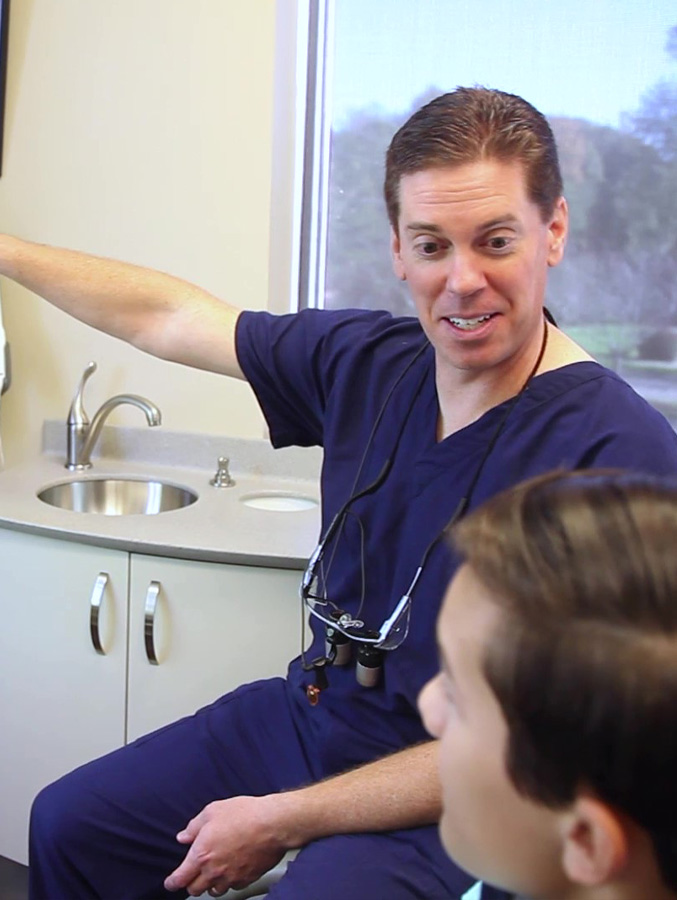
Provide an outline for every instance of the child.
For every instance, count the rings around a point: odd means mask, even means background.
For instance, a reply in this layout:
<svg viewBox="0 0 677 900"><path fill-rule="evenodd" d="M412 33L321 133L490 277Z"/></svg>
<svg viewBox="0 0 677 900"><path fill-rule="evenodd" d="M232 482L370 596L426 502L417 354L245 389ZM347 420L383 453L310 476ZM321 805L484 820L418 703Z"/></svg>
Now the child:
<svg viewBox="0 0 677 900"><path fill-rule="evenodd" d="M437 625L442 671L423 689L419 703L428 731L440 740L439 767L444 801L439 831L446 849L456 862L485 881L537 900L662 900L677 896L677 482L630 474L589 472L546 475L499 495L455 526L454 545L465 561L450 584Z"/></svg>

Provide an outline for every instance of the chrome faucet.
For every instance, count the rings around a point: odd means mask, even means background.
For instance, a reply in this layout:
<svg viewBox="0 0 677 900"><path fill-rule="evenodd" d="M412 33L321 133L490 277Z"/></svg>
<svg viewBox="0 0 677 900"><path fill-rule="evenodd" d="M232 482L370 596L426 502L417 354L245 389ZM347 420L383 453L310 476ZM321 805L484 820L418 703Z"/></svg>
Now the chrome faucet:
<svg viewBox="0 0 677 900"><path fill-rule="evenodd" d="M158 426L161 422L161 413L156 405L142 396L131 394L121 394L113 396L102 404L90 422L83 405L83 394L86 381L96 370L97 366L95 362L90 362L85 369L70 407L67 423L67 457L65 465L69 470L81 470L91 467L91 454L107 417L114 408L123 404L130 404L136 406L144 412L149 426Z"/></svg>

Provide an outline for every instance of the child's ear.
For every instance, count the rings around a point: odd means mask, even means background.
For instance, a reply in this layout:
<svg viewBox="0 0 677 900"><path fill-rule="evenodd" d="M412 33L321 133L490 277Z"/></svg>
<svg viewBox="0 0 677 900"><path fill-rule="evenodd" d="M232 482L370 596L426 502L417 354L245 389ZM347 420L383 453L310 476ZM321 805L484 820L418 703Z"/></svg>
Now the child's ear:
<svg viewBox="0 0 677 900"><path fill-rule="evenodd" d="M562 862L565 873L572 882L590 887L602 884L614 878L628 861L629 839L622 818L604 803L592 797L579 795L564 817L563 846Z"/></svg>

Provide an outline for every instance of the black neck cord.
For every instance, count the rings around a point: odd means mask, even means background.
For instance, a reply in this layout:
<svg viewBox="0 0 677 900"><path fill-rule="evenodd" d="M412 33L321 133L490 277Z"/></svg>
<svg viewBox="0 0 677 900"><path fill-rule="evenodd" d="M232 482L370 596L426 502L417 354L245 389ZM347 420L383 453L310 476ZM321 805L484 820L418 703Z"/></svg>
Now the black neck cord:
<svg viewBox="0 0 677 900"><path fill-rule="evenodd" d="M394 457L400 442L404 429L417 401L428 375L429 370L425 369L417 385L406 413L401 422L392 451L386 459L376 478L359 492L355 493L355 488L358 482L366 461L368 453L371 448L376 430L382 418L394 391L411 368L428 346L427 339L397 378L389 390L376 418L373 425L354 480L350 495L334 516L324 535L321 539L321 543L327 544L338 530L344 526L346 510L356 501L375 492L385 481L393 465ZM327 572L323 579L327 576L333 560L333 552L328 562ZM338 545L338 535L334 550Z"/></svg>
<svg viewBox="0 0 677 900"><path fill-rule="evenodd" d="M398 386L429 345L426 338L422 345L400 373L390 388L383 402L371 429L351 490L351 495L349 502L365 495L362 491L358 495L353 496L363 469L377 429L387 408L393 393ZM376 480L381 484L387 475L392 464L393 457L398 445L407 421L417 400L428 372L426 370L414 394L413 399L404 418L394 445L394 450L386 460L382 470Z"/></svg>
<svg viewBox="0 0 677 900"><path fill-rule="evenodd" d="M414 392L413 396L399 429L393 450L386 459L376 478L368 485L355 494L355 490L372 446L375 434L396 388L428 347L429 341L425 338L423 343L399 374L389 389L373 424L358 467L349 497L333 517L318 546L326 545L343 526L346 512L354 502L375 492L385 481L392 467L395 454L407 422L428 376L428 368L425 369ZM304 647L305 641L305 618L302 612L301 633L301 658L304 671L312 669L315 661L309 665L306 662ZM324 582L331 567L338 542L338 537L326 571L322 576Z"/></svg>
<svg viewBox="0 0 677 900"><path fill-rule="evenodd" d="M384 483L391 469L404 429L425 382L428 372L426 368L414 392L412 400L400 426L394 446L376 478L358 493L354 492L363 469L376 432L395 389L429 345L427 339L396 379L389 390L373 425L354 480L350 496L334 516L320 543L326 545L343 524L346 510L357 500L373 493ZM547 345L548 331L548 318L543 319L543 335L537 359L519 390L508 403L488 443L478 466L464 495L457 504L451 517L443 529L426 547L417 571L420 574L434 548L453 525L467 511L472 495L487 462L514 408L535 375L543 360ZM305 655L302 649L301 655L304 669L313 668L305 663ZM305 622L302 618L302 646Z"/></svg>
<svg viewBox="0 0 677 900"><path fill-rule="evenodd" d="M543 335L538 356L528 375L519 390L508 403L501 418L488 443L484 453L469 485L467 490L457 505L450 519L442 531L430 542L423 555L419 569L423 568L433 548L439 541L464 514L468 507L474 490L478 482L485 465L497 442L506 424L509 417L520 398L526 390L541 364L547 347L548 329L548 322L544 319L543 326Z"/></svg>

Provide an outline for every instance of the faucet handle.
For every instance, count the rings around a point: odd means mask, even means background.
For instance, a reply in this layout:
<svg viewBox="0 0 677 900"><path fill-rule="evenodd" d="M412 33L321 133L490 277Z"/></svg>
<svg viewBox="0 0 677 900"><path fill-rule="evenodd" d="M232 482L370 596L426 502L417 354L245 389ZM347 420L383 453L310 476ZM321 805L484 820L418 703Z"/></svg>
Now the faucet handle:
<svg viewBox="0 0 677 900"><path fill-rule="evenodd" d="M229 472L229 459L226 457L218 457L218 465L216 473L209 483L215 487L219 488L230 487L236 484Z"/></svg>
<svg viewBox="0 0 677 900"><path fill-rule="evenodd" d="M97 363L91 360L87 365L82 375L71 404L67 421L68 425L85 425L89 423L89 419L84 409L83 400L84 387L86 382L89 378L97 369Z"/></svg>

